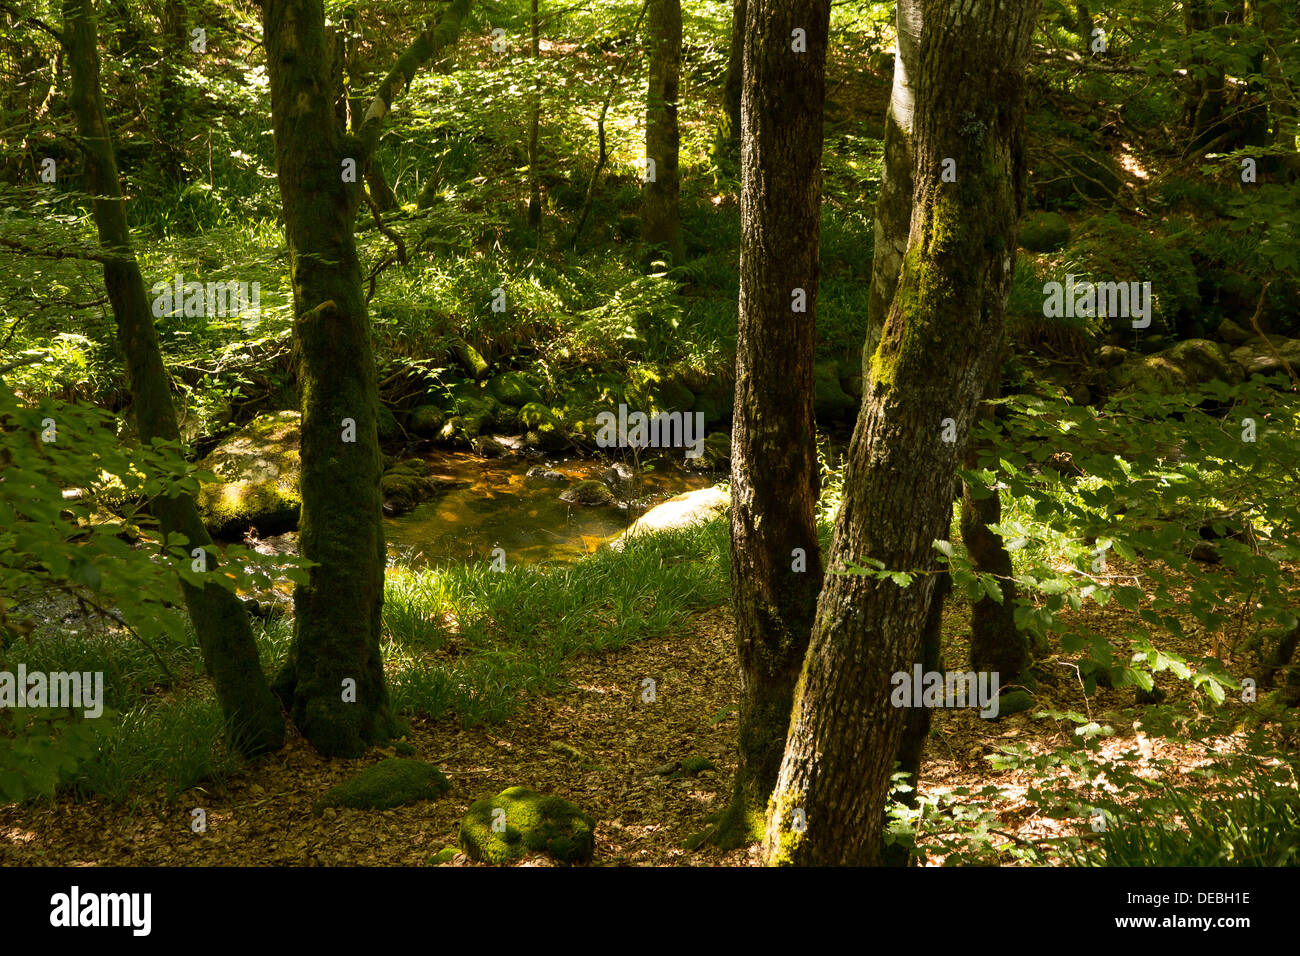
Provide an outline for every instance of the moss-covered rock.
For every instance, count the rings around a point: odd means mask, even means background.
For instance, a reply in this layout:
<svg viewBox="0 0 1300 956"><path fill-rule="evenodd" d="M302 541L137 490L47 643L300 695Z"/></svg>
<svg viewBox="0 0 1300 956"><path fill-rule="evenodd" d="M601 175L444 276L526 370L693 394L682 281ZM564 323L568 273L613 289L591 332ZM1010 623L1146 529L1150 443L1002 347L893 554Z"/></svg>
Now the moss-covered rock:
<svg viewBox="0 0 1300 956"><path fill-rule="evenodd" d="M521 408L532 403L540 403L542 396L538 389L521 371L506 371L492 378L488 384L488 391L501 405L513 408Z"/></svg>
<svg viewBox="0 0 1300 956"><path fill-rule="evenodd" d="M1001 694L998 699L998 718L1026 711L1034 706L1034 699L1027 691L1018 689Z"/></svg>
<svg viewBox="0 0 1300 956"><path fill-rule="evenodd" d="M300 414L293 410L260 415L238 432L221 443L199 463L199 469L212 472L220 480L214 484L202 484L197 499L198 508L209 533L218 538L236 539L253 527L264 537L296 529L301 508L299 486L300 466Z"/></svg>
<svg viewBox="0 0 1300 956"><path fill-rule="evenodd" d="M1277 335L1271 335L1267 339L1256 336L1248 339L1246 343L1232 350L1230 359L1247 375L1271 375L1277 373L1285 373L1287 365L1293 371L1300 373L1300 339L1290 339Z"/></svg>
<svg viewBox="0 0 1300 956"><path fill-rule="evenodd" d="M444 847L429 860L429 865L440 865L452 862L457 855L458 851L455 847Z"/></svg>
<svg viewBox="0 0 1300 956"><path fill-rule="evenodd" d="M411 410L408 417L408 427L411 432L419 436L430 438L437 436L446 422L446 415L442 408L431 404L420 404Z"/></svg>
<svg viewBox="0 0 1300 956"><path fill-rule="evenodd" d="M453 480L430 477L425 463L417 458L394 464L381 478L381 492L384 513L390 516L399 516L410 512L420 502L427 500L446 488L455 487L457 483Z"/></svg>
<svg viewBox="0 0 1300 956"><path fill-rule="evenodd" d="M696 397L692 391L678 379L669 379L660 383L657 393L657 397L662 410L670 412L675 411L689 412L695 403Z"/></svg>
<svg viewBox="0 0 1300 956"><path fill-rule="evenodd" d="M1205 339L1189 339L1151 356L1132 356L1109 371L1109 378L1112 388L1118 392L1141 392L1153 394L1173 394L1217 380L1237 385L1245 378L1242 369L1224 355L1220 345Z"/></svg>
<svg viewBox="0 0 1300 956"><path fill-rule="evenodd" d="M1051 252L1064 247L1069 241L1071 232L1067 222L1058 212L1039 212L1029 216L1020 226L1019 245L1030 252L1041 253Z"/></svg>
<svg viewBox="0 0 1300 956"><path fill-rule="evenodd" d="M859 404L842 388L836 363L832 361L818 363L815 368L814 391L814 412L817 420L823 422L836 421L856 413Z"/></svg>
<svg viewBox="0 0 1300 956"><path fill-rule="evenodd" d="M391 441L400 437L401 430L393 411L381 403L378 408L377 417L377 426L378 436L381 441Z"/></svg>
<svg viewBox="0 0 1300 956"><path fill-rule="evenodd" d="M456 340L451 347L451 352L468 374L475 380L481 380L486 377L489 369L488 363L480 353L471 345L463 340Z"/></svg>
<svg viewBox="0 0 1300 956"><path fill-rule="evenodd" d="M425 800L435 800L450 791L450 783L445 775L434 765L415 759L395 756L381 761L364 770L354 777L330 789L313 804L313 812L319 815L326 807L339 807L381 810Z"/></svg>
<svg viewBox="0 0 1300 956"><path fill-rule="evenodd" d="M601 481L593 479L588 479L577 482L560 494L560 500L570 503L588 506L602 506L614 504L616 500L608 486Z"/></svg>
<svg viewBox="0 0 1300 956"><path fill-rule="evenodd" d="M699 457L686 459L686 467L691 470L702 471L723 471L729 466L731 450L731 436L724 432L713 432L706 437L702 453Z"/></svg>
<svg viewBox="0 0 1300 956"><path fill-rule="evenodd" d="M459 844L472 859L497 864L513 862L532 852L544 852L564 863L590 862L594 852L594 820L575 804L556 796L545 796L525 787L517 786L505 789L494 797L485 797L474 802L462 821L459 833Z"/></svg>

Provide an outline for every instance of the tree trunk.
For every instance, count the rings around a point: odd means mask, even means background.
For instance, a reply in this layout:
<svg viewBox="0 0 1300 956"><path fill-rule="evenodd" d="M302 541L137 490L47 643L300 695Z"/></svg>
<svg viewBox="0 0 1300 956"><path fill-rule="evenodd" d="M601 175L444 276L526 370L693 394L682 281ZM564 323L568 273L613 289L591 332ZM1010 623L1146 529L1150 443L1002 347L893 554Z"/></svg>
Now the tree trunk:
<svg viewBox="0 0 1300 956"><path fill-rule="evenodd" d="M733 14L730 46L724 88L724 103L728 124L727 139L734 143L740 142L742 133L741 107L746 31L746 0L733 0Z"/></svg>
<svg viewBox="0 0 1300 956"><path fill-rule="evenodd" d="M1037 2L956 5L936 0L924 0L914 132L915 189L909 246L880 345L872 357L867 392L854 434L830 566L875 557L892 570L934 570L932 540L946 537L956 470L999 351L1014 262L1016 227L1023 205L1024 66L1037 14ZM797 686L785 756L768 812L764 857L772 864L878 864L882 858L882 829L890 778L909 721L905 710L891 705L891 678L920 659L937 583L934 575L919 576L907 587L866 575L834 575L822 591L810 646ZM947 159L955 160L956 182L942 182ZM948 417L959 440L942 441Z"/></svg>
<svg viewBox="0 0 1300 956"><path fill-rule="evenodd" d="M537 163L540 108L540 95L538 87L538 79L535 74L531 93L530 114L530 125L527 145L530 193L527 222L531 229L540 229L542 213L539 174ZM531 54L536 68L540 52L539 37L538 0L531 0L530 22L531 30Z"/></svg>
<svg viewBox="0 0 1300 956"><path fill-rule="evenodd" d="M104 262L104 281L116 322L119 347L127 365L139 438L146 444L156 439L179 441L177 421L145 285L131 247L122 194L100 88L96 25L90 0L66 0L64 11L72 79L71 100L84 150L86 185L93 198L93 214L102 248L112 257ZM235 594L214 583L201 588L182 583L184 598L200 644L207 672L213 679L231 743L246 757L276 750L282 745L284 729L282 714L261 670L257 648L244 606ZM190 495L156 499L151 506L165 535L185 535L187 551L212 544ZM216 569L215 553L207 551L209 574Z"/></svg>
<svg viewBox="0 0 1300 956"><path fill-rule="evenodd" d="M1016 586L1010 579L1013 572L1011 558L1001 537L987 526L1001 523L1000 494L995 490L983 497L973 495L969 484L962 482L961 535L975 570L998 575L1003 599L1000 603L985 595L971 605L970 667L977 672L997 673L1002 685L1016 681L1029 662L1029 643L1015 623ZM999 396L1001 355L988 385L988 398ZM978 449L972 445L964 467L971 470L977 467ZM990 415L987 406L982 415Z"/></svg>
<svg viewBox="0 0 1300 956"><path fill-rule="evenodd" d="M678 107L678 85L681 51L682 24L680 0L649 0L647 15L649 78L646 113L646 159L653 162L653 178L645 183L642 214L642 237L648 243L661 249L675 265L684 259L680 221L678 159L679 146Z"/></svg>
<svg viewBox="0 0 1300 956"><path fill-rule="evenodd" d="M730 847L761 839L765 809L780 765L796 681L806 648L822 577L815 513L819 483L813 410L816 301L818 288L824 74L829 18L829 0L750 0L744 77L739 315L732 458L731 577L741 684L738 768L732 802L716 839ZM804 53L791 50L791 31L804 28L808 41Z"/></svg>
<svg viewBox="0 0 1300 956"><path fill-rule="evenodd" d="M295 629L290 661L275 684L303 735L324 755L355 757L392 730L379 646L385 558L380 492L381 459L377 433L377 389L369 326L353 229L365 160L358 137L345 135L328 92L331 88L321 0L265 0L264 25L272 100L278 179L281 191L296 320L293 331L302 405L300 546L302 555L314 562L308 583L295 588ZM351 182L343 182L346 159L355 160ZM349 420L356 440L344 441Z"/></svg>
<svg viewBox="0 0 1300 956"><path fill-rule="evenodd" d="M355 133L349 135L334 110L322 0L264 0L263 19L272 102L278 180L281 192L295 309L294 344L302 405L300 549L313 562L308 583L295 588L295 630L290 659L274 684L302 733L323 755L354 757L395 730L385 685L379 643L386 558L380 496L381 457L377 433L378 394L370 331L352 225L362 196L357 176L367 168L393 97L438 50L458 37L470 0L456 0L442 8L442 17L420 33L382 82Z"/></svg>
<svg viewBox="0 0 1300 956"><path fill-rule="evenodd" d="M161 172L170 183L177 184L183 180L183 121L185 89L178 70L189 53L188 14L183 0L165 0L162 17L162 41L164 45L160 67L160 95L157 139L164 147L160 160Z"/></svg>
<svg viewBox="0 0 1300 956"><path fill-rule="evenodd" d="M918 57L922 25L921 0L897 0L896 13L897 51L890 102L886 119L882 172L875 212L872 275L868 301L868 330L864 350L864 382L870 371L868 360L876 349L894 296L909 237L913 195L915 80L919 66Z"/></svg>

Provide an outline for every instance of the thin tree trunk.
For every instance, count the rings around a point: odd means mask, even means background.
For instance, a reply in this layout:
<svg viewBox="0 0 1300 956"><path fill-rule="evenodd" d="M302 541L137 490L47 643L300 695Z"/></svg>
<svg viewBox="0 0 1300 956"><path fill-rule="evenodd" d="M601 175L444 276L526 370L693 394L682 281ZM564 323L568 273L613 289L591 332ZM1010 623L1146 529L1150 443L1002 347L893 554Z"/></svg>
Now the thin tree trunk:
<svg viewBox="0 0 1300 956"><path fill-rule="evenodd" d="M530 194L528 210L528 226L533 229L540 229L542 213L539 174L537 162L538 156L538 142L540 111L540 95L537 76L535 74L531 93L530 122L527 149L528 153L529 183ZM536 68L540 53L539 34L538 0L531 0L531 54Z"/></svg>
<svg viewBox="0 0 1300 956"><path fill-rule="evenodd" d="M165 0L162 18L162 40L164 48L161 58L160 102L157 139L165 146L160 162L164 177L172 183L180 183L184 177L182 138L185 87L179 77L179 68L189 52L187 26L188 18L184 0Z"/></svg>
<svg viewBox="0 0 1300 956"><path fill-rule="evenodd" d="M677 114L682 25L680 0L649 0L647 12L647 42L649 57L649 82L646 111L646 158L653 162L654 178L645 183L642 214L642 237L649 244L660 247L675 265L683 261L683 248L680 221L678 157L680 140Z"/></svg>
<svg viewBox="0 0 1300 956"><path fill-rule="evenodd" d="M743 103L745 137L742 146L740 289L732 458L731 581L741 677L738 766L731 805L715 839L729 847L761 839L766 805L779 769L798 674L808 642L822 576L815 514L819 484L813 409L816 304L818 292L824 73L830 6L828 0L750 0ZM791 31L804 28L808 44L804 53L791 50Z"/></svg>
<svg viewBox="0 0 1300 956"><path fill-rule="evenodd" d="M734 143L740 143L742 129L741 108L746 31L746 0L733 0L733 12L731 38L724 88L724 102L728 123L727 138Z"/></svg>
<svg viewBox="0 0 1300 956"><path fill-rule="evenodd" d="M872 275L868 301L868 330L864 350L864 383L870 372L868 360L876 349L893 299L908 241L912 213L914 148L915 79L919 68L918 57L922 26L921 0L897 0L896 11L897 51L890 102L886 119L882 172L875 212Z"/></svg>
<svg viewBox="0 0 1300 956"><path fill-rule="evenodd" d="M158 439L180 441L175 410L143 279L131 246L116 163L100 87L96 24L90 0L66 0L64 8L72 78L71 100L84 150L87 189L93 196L93 214L102 248L110 256L104 260L104 280L116 321L118 343L127 365L138 432L142 443ZM282 746L284 727L280 706L268 688L246 611L236 595L214 583L201 588L182 582L183 593L209 675L213 679L231 743L246 757L272 751ZM156 498L152 508L165 535L185 535L187 551L212 544L190 495ZM214 552L207 552L209 574L217 567Z"/></svg>
<svg viewBox="0 0 1300 956"><path fill-rule="evenodd" d="M1023 205L1024 66L1039 6L1036 2L955 5L939 0L924 0L915 121L915 192L909 246L880 346L872 358L867 392L855 431L830 562L832 568L874 557L891 570L934 570L933 540L947 536L954 477L1000 348L1006 299L1013 274L1016 227ZM882 830L891 774L909 721L905 709L891 705L892 677L920 659L937 583L933 575L918 576L908 587L866 575L834 575L822 591L810 646L797 687L786 752L768 812L764 859L773 864L876 864L882 861ZM956 182L943 183L944 159L955 160ZM945 418L952 418L959 440L943 442Z"/></svg>

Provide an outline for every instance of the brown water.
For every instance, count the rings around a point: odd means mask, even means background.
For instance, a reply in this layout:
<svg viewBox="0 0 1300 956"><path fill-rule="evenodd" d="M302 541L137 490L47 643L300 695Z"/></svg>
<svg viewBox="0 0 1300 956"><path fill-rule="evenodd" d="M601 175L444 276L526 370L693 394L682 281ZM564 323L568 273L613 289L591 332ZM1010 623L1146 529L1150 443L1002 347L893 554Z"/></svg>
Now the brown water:
<svg viewBox="0 0 1300 956"><path fill-rule="evenodd" d="M633 498L629 507L609 506L591 507L560 501L559 495L577 480L602 477L611 462L605 460L577 459L554 461L516 457L488 460L469 453L440 451L427 457L431 475L465 483L418 506L408 515L384 519L389 556L415 565L439 565L470 561L491 561L494 547L503 549L507 563L568 562L593 551L616 536L648 508L678 494L712 485L722 476L685 471L677 459L652 460L653 470L643 470L639 482L622 495ZM527 470L539 464L564 476L562 482L526 477Z"/></svg>

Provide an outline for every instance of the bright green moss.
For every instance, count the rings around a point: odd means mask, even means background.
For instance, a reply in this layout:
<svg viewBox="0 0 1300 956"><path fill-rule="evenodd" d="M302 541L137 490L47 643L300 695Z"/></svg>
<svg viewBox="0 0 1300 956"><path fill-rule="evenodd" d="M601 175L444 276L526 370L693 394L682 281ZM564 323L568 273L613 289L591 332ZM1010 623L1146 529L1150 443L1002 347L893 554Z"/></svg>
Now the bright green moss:
<svg viewBox="0 0 1300 956"><path fill-rule="evenodd" d="M435 766L415 759L400 757L386 759L368 768L349 780L327 791L313 806L313 812L319 815L326 807L340 807L381 810L425 800L437 799L449 791L450 783L444 774Z"/></svg>
<svg viewBox="0 0 1300 956"><path fill-rule="evenodd" d="M485 797L472 804L462 822L459 835L460 845L472 859L501 864L517 860L530 852L545 852L564 863L590 862L594 851L594 821L575 804L555 796L544 796L522 786L515 786L502 791L494 797Z"/></svg>

